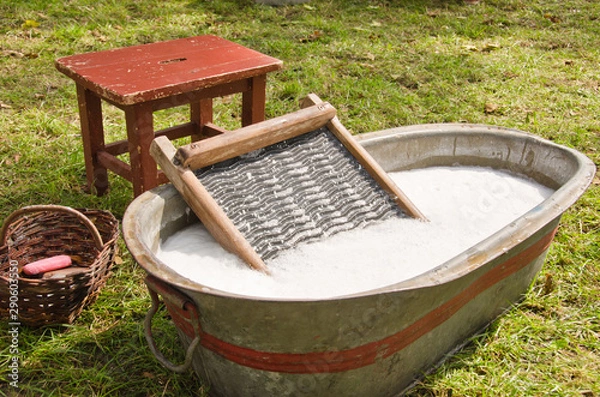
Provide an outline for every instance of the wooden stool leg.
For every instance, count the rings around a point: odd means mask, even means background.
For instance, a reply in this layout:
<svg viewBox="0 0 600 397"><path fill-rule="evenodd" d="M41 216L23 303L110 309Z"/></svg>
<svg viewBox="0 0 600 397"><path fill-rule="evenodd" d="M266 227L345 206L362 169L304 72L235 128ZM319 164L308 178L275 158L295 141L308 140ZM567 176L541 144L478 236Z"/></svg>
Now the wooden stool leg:
<svg viewBox="0 0 600 397"><path fill-rule="evenodd" d="M101 99L92 92L77 84L77 93L82 137L83 143L87 182L87 187L89 191L100 196L104 194L107 190L109 185L108 180L107 169L99 165L97 158L97 153L104 150L105 145L102 118L102 114Z"/></svg>
<svg viewBox="0 0 600 397"><path fill-rule="evenodd" d="M242 126L246 126L258 122L265 120L266 83L266 75L261 75L250 79L251 90L243 92L242 97Z"/></svg>
<svg viewBox="0 0 600 397"><path fill-rule="evenodd" d="M131 171L131 181L133 185L134 195L136 197L144 192L158 186L157 170L157 166L154 160L149 153L150 146L154 138L153 119L153 111L151 105L143 103L125 108L126 122L129 148Z"/></svg>
<svg viewBox="0 0 600 397"><path fill-rule="evenodd" d="M208 123L212 123L213 119L213 102L212 98L207 98L194 102L190 103L191 116L191 120L195 125L195 132L191 136L192 142L198 141L206 137L203 133L203 126Z"/></svg>

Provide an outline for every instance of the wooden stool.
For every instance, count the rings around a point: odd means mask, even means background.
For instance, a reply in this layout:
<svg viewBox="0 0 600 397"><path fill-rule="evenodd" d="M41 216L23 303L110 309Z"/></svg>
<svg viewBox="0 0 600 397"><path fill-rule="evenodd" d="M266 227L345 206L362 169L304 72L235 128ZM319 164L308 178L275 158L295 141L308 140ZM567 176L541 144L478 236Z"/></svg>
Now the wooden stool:
<svg viewBox="0 0 600 397"><path fill-rule="evenodd" d="M225 131L212 124L212 102L213 98L242 92L242 126L265 120L266 73L282 68L282 61L268 56L216 36L200 36L188 38L66 57L56 60L55 67L76 82L88 187L98 195L104 194L108 188L107 168L132 182L135 197L159 184L169 182L162 172L157 172L157 165L149 153L150 144L156 136L167 136L170 140L191 135L192 142ZM126 118L127 140L105 144L101 104L103 100L123 110ZM190 104L191 122L159 131L153 131L153 111ZM130 159L129 164L115 157L128 151Z"/></svg>

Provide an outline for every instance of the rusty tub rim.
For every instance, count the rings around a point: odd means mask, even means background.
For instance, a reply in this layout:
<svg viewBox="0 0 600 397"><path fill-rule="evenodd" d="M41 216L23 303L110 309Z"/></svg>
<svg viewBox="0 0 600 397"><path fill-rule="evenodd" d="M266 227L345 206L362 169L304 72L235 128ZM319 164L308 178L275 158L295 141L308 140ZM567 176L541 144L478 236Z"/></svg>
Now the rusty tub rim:
<svg viewBox="0 0 600 397"><path fill-rule="evenodd" d="M545 226L557 220L585 191L590 184L596 172L596 167L592 161L580 152L565 146L557 144L533 134L510 128L479 124L457 123L441 123L406 126L365 133L356 136L358 141L372 144L395 140L398 135L412 139L442 134L446 135L469 133L490 134L495 135L499 134L521 140L526 140L557 149L565 153L576 166L575 171L550 197L505 227L475 245L436 267L409 279L382 287L350 294L321 298L304 298L266 297L238 294L202 285L181 275L162 262L146 244L136 237L141 235L142 230L138 218L152 201L180 195L171 184L160 186L144 193L131 202L124 214L122 225L125 242L135 261L148 273L176 287L200 293L240 299L260 301L295 302L326 301L357 298L364 296L430 287L455 280L493 260L530 237ZM550 232L548 245L553 236Z"/></svg>

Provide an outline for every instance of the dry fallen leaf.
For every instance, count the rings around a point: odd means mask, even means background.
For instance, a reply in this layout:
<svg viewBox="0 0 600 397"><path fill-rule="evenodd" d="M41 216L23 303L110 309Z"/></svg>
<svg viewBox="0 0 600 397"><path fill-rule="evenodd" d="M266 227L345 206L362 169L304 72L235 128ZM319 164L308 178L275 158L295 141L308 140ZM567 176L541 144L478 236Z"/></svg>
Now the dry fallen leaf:
<svg viewBox="0 0 600 397"><path fill-rule="evenodd" d="M108 38L98 31L96 30L92 30L94 31L91 31L92 36L93 36L100 42L107 42L108 40Z"/></svg>
<svg viewBox="0 0 600 397"><path fill-rule="evenodd" d="M548 19L549 20L553 23L559 23L560 21L560 19L558 17L548 13L546 13L545 15L544 13L544 18Z"/></svg>
<svg viewBox="0 0 600 397"><path fill-rule="evenodd" d="M486 114L491 114L498 110L500 106L494 103L486 103L485 106L484 110Z"/></svg>
<svg viewBox="0 0 600 397"><path fill-rule="evenodd" d="M16 155L11 158L7 158L5 162L5 164L9 166L19 163L20 157L22 156L18 155Z"/></svg>
<svg viewBox="0 0 600 397"><path fill-rule="evenodd" d="M482 52L490 52L492 51L500 48L500 45L495 43L487 43L489 44L485 44L481 49Z"/></svg>
<svg viewBox="0 0 600 397"><path fill-rule="evenodd" d="M6 56L18 58L22 58L25 57L25 54L21 52L13 50L6 50L1 53L5 56Z"/></svg>
<svg viewBox="0 0 600 397"><path fill-rule="evenodd" d="M302 38L300 41L303 43L316 41L317 40L322 36L322 32L317 30L315 30L312 34L307 37Z"/></svg>
<svg viewBox="0 0 600 397"><path fill-rule="evenodd" d="M551 274L547 273L545 276L544 289L544 295L547 295L551 293L554 289L554 283L553 278Z"/></svg>

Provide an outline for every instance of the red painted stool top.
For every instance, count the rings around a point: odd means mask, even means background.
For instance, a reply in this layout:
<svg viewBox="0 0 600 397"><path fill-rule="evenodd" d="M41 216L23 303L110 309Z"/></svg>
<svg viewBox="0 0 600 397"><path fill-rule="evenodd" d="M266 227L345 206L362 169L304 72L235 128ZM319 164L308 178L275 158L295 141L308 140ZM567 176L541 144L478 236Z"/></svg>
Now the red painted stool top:
<svg viewBox="0 0 600 397"><path fill-rule="evenodd" d="M221 38L215 36L208 35L141 45L111 50L75 55L61 58L56 61L57 69L84 87L94 92L101 97L117 105L126 106L181 94L237 80L262 75L282 68L282 61Z"/></svg>

